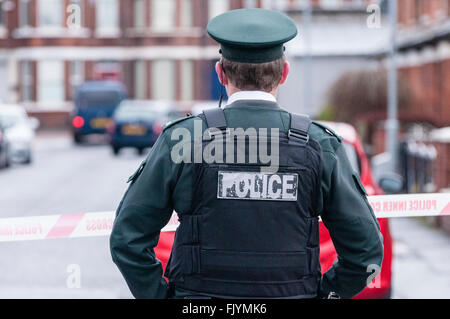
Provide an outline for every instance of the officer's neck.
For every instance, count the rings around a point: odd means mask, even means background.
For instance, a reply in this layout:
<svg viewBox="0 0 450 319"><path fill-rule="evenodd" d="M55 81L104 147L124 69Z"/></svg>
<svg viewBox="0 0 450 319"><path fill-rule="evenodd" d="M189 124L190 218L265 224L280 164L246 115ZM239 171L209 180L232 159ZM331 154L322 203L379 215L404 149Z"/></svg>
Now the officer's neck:
<svg viewBox="0 0 450 319"><path fill-rule="evenodd" d="M227 94L228 98L229 97L238 92L245 92L249 90L242 90L238 88L237 88L231 84L229 84L225 86ZM278 94L278 86L271 91L269 92L265 91L268 93L269 93L275 97L275 99L277 98Z"/></svg>

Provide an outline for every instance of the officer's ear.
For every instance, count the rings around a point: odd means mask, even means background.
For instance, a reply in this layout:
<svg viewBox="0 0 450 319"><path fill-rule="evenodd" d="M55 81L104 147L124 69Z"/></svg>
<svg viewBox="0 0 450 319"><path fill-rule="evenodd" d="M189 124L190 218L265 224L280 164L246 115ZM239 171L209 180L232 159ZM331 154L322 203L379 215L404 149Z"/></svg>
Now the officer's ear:
<svg viewBox="0 0 450 319"><path fill-rule="evenodd" d="M288 77L290 70L290 66L289 62L285 61L283 69L282 79L281 77L280 85L284 84L286 81Z"/></svg>
<svg viewBox="0 0 450 319"><path fill-rule="evenodd" d="M222 64L219 62L217 62L215 68L217 74L219 79L220 83L225 86L228 85L228 80L226 75L224 71L223 72Z"/></svg>

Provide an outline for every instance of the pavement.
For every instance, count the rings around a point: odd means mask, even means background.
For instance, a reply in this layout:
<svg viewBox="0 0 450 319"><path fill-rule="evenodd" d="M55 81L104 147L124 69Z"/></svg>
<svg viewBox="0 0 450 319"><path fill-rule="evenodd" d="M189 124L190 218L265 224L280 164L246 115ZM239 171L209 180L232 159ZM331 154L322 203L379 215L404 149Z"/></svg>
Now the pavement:
<svg viewBox="0 0 450 319"><path fill-rule="evenodd" d="M409 218L398 218L390 221L391 230L394 241L393 282L393 298L398 299L450 299L450 235L441 230L434 227L423 218L407 219Z"/></svg>
<svg viewBox="0 0 450 319"><path fill-rule="evenodd" d="M116 209L127 187L126 180L137 168L146 155L140 156L132 149L122 151L118 157L114 156L109 146L100 138L92 140L90 144L78 146L73 144L69 134L58 132L47 132L38 134L35 142L34 159L31 165L14 164L10 169L0 170L0 218L105 211L112 211ZM123 278L110 258L108 237L96 237L0 243L0 298L132 298ZM393 285L393 298L450 298L450 236L429 226L417 219L392 219L390 223L394 242Z"/></svg>

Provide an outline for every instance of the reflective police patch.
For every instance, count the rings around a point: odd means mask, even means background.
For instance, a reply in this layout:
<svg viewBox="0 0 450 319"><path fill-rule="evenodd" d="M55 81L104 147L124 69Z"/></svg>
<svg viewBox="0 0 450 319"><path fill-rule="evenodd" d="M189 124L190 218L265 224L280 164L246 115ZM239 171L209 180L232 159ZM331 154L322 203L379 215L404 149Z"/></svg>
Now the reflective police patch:
<svg viewBox="0 0 450 319"><path fill-rule="evenodd" d="M217 199L260 200L283 201L296 201L298 192L298 174L294 173L282 173L272 174L256 172L232 172L218 171L218 180Z"/></svg>

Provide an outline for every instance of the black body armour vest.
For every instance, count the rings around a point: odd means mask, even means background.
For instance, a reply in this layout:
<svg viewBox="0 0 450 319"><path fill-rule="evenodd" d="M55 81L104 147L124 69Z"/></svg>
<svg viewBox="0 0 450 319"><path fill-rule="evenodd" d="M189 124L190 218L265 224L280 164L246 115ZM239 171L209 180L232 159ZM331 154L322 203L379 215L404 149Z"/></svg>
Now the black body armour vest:
<svg viewBox="0 0 450 319"><path fill-rule="evenodd" d="M192 189L193 193L191 212L179 215L180 224L175 236L175 241L165 275L172 286L205 295L220 297L243 298L311 298L317 295L321 272L319 260L319 244L317 206L321 177L321 149L317 142L309 139L308 131L311 124L309 117L292 114L290 132L279 132L279 169L275 172L264 172L260 168L269 166L258 159L258 163L249 163L249 135L245 139L245 164L236 164L238 151L235 146L234 163L225 162L227 150L224 145L223 163L195 164ZM214 141L218 135L230 139L223 109L206 110L201 116L210 128L218 128L209 135ZM270 154L270 137L265 141ZM212 141L203 141L203 148ZM238 145L238 138L233 142Z"/></svg>

